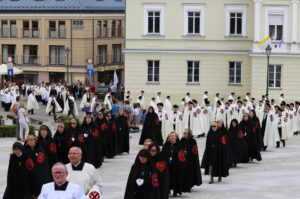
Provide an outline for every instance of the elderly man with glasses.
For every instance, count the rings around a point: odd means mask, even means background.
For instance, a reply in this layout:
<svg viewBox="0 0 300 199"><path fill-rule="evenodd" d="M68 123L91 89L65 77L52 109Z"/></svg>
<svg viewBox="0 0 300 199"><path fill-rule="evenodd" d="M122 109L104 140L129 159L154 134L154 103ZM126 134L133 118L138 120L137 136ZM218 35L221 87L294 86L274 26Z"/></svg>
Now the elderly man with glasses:
<svg viewBox="0 0 300 199"><path fill-rule="evenodd" d="M69 199L84 199L86 198L84 193L81 187L78 185L67 181L68 172L66 167L62 162L61 164L60 162L55 164L52 168L52 174L54 182L48 183L43 185L42 190L38 198L39 199L56 199L60 198Z"/></svg>
<svg viewBox="0 0 300 199"><path fill-rule="evenodd" d="M67 178L70 182L72 182L81 186L88 198L102 198L103 191L103 187L101 179L98 172L93 165L85 162L81 160L82 158L82 152L80 148L78 147L71 147L69 153L69 157L70 163L66 165L69 174Z"/></svg>

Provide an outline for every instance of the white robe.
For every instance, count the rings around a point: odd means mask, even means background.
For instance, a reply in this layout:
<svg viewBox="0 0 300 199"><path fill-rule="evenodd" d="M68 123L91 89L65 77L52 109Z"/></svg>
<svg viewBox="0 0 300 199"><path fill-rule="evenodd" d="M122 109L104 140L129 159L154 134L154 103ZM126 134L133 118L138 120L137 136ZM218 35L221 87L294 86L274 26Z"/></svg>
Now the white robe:
<svg viewBox="0 0 300 199"><path fill-rule="evenodd" d="M183 134L183 117L181 112L179 110L175 115L174 111L172 112L171 112L168 119L169 119L169 127L170 131L173 131L174 129L174 124L175 126L175 131L177 134L180 140L182 138Z"/></svg>
<svg viewBox="0 0 300 199"><path fill-rule="evenodd" d="M105 105L108 105L108 107L111 111L112 108L112 105L110 100L109 99L108 97L104 102Z"/></svg>
<svg viewBox="0 0 300 199"><path fill-rule="evenodd" d="M191 99L187 94L185 97L185 101L187 104L190 100L191 102Z"/></svg>
<svg viewBox="0 0 300 199"><path fill-rule="evenodd" d="M202 113L203 127L202 129L203 131L206 136L210 128L211 120L212 110L210 106L207 106L209 107L204 107L206 108L202 109L201 115Z"/></svg>
<svg viewBox="0 0 300 199"><path fill-rule="evenodd" d="M51 183L44 184L42 187L42 189L40 195L39 194L38 199L86 199L86 197L82 189L79 185L69 182L66 190L64 191L56 191L55 188L54 182L49 182Z"/></svg>
<svg viewBox="0 0 300 199"><path fill-rule="evenodd" d="M54 97L52 97L54 98L50 97L47 104L46 108L46 112L47 114L52 111L53 107L51 104L52 100L54 100L55 104L55 112L59 112L63 110L62 109Z"/></svg>
<svg viewBox="0 0 300 199"><path fill-rule="evenodd" d="M83 96L79 107L80 107L80 109L84 108L84 106L88 103L87 99L87 95L86 92Z"/></svg>
<svg viewBox="0 0 300 199"><path fill-rule="evenodd" d="M169 117L167 113L163 110L160 112L161 111L156 111L156 113L158 116L158 118L161 123L161 130L163 139L166 140L166 139L168 135L172 129L170 128L169 121Z"/></svg>
<svg viewBox="0 0 300 199"><path fill-rule="evenodd" d="M280 141L278 130L278 119L273 113L269 112L266 124L265 132L263 141L265 146L271 147L275 147L277 141ZM271 116L273 116L273 121L270 120Z"/></svg>
<svg viewBox="0 0 300 199"><path fill-rule="evenodd" d="M156 112L158 109L156 103L151 100L149 104L149 107L152 106Z"/></svg>
<svg viewBox="0 0 300 199"><path fill-rule="evenodd" d="M140 103L141 108L144 109L145 109L145 97L144 96L140 94L138 97L138 101L137 99L138 103ZM141 95L142 97L141 101L139 101L139 98Z"/></svg>
<svg viewBox="0 0 300 199"><path fill-rule="evenodd" d="M172 112L172 102L171 104L170 100L166 99L164 105L164 109L168 115L169 114Z"/></svg>
<svg viewBox="0 0 300 199"><path fill-rule="evenodd" d="M88 194L92 189L95 190L95 189L99 191L97 191L101 196L103 193L103 184L99 174L99 171L95 169L95 168L92 164L86 163L85 162L83 168L81 171L77 170L73 170L72 167L71 163L69 163L66 165L68 173L67 179L68 181L78 185L82 188L85 194Z"/></svg>
<svg viewBox="0 0 300 199"><path fill-rule="evenodd" d="M73 107L73 111L74 115L78 116L79 115L77 107L75 100L76 99L72 96L67 97L69 98L69 100L73 101L74 106ZM70 109L68 101L67 100L64 106L64 109L63 114L67 115Z"/></svg>
<svg viewBox="0 0 300 199"><path fill-rule="evenodd" d="M157 104L162 102L160 96L156 96L156 102Z"/></svg>
<svg viewBox="0 0 300 199"><path fill-rule="evenodd" d="M256 114L257 118L258 117L260 124L261 127L262 125L262 124L264 113L264 104L260 105L262 106L258 105L255 110Z"/></svg>
<svg viewBox="0 0 300 199"><path fill-rule="evenodd" d="M28 98L27 105L27 109L30 110L35 109L39 109L39 106L37 101L34 95L31 93Z"/></svg>

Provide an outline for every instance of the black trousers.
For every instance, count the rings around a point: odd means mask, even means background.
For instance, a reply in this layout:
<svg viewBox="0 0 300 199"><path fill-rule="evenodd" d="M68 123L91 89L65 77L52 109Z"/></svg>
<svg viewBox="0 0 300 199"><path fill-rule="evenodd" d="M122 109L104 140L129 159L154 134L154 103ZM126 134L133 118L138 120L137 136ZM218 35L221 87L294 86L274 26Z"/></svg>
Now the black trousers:
<svg viewBox="0 0 300 199"><path fill-rule="evenodd" d="M12 103L4 103L4 107L6 112L8 112L10 110L11 104Z"/></svg>

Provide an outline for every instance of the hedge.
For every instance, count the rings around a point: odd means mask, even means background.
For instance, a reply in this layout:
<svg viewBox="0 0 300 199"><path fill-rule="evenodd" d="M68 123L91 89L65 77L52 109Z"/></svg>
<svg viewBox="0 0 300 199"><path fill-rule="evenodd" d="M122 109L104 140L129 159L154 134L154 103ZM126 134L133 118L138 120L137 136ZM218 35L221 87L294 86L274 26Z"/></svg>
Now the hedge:
<svg viewBox="0 0 300 199"><path fill-rule="evenodd" d="M1 125L0 128L0 137L16 137L16 125L9 125L5 126ZM29 125L29 134L35 135L34 134L35 129L34 126Z"/></svg>
<svg viewBox="0 0 300 199"><path fill-rule="evenodd" d="M8 114L7 117L8 119L12 119L13 120L13 124L16 124L16 119L13 117L16 117L12 114Z"/></svg>
<svg viewBox="0 0 300 199"><path fill-rule="evenodd" d="M2 114L1 116L0 114L0 120L4 119L3 118Z"/></svg>

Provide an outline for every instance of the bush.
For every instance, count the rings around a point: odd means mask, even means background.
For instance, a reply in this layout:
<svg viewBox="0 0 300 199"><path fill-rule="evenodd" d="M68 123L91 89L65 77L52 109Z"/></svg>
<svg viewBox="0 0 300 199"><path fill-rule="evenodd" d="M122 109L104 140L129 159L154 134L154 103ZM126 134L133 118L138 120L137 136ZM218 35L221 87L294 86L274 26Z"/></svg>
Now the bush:
<svg viewBox="0 0 300 199"><path fill-rule="evenodd" d="M3 118L2 114L1 116L0 114L0 120L4 119Z"/></svg>
<svg viewBox="0 0 300 199"><path fill-rule="evenodd" d="M12 114L8 114L7 117L8 119L12 119L13 120L13 124L16 124L16 119L13 117L16 117Z"/></svg>
<svg viewBox="0 0 300 199"><path fill-rule="evenodd" d="M5 126L1 125L0 128L0 137L16 137L16 125L11 125ZM35 128L33 126L29 125L29 134L34 135L36 134L34 134Z"/></svg>

